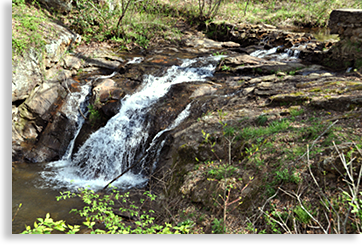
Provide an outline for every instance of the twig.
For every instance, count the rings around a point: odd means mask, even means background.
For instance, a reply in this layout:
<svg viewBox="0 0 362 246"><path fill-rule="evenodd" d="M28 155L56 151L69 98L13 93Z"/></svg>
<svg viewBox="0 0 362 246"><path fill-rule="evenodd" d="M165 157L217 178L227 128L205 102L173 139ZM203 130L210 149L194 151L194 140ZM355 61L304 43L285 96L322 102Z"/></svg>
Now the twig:
<svg viewBox="0 0 362 246"><path fill-rule="evenodd" d="M111 181L105 186L104 187L102 190L102 191L104 190L111 184L122 176L135 166L137 166L135 165L139 163L137 162L135 162L135 163L124 171L118 176Z"/></svg>
<svg viewBox="0 0 362 246"><path fill-rule="evenodd" d="M357 180L357 184L355 184L355 181L353 177L353 168L352 161L356 158L351 158L351 160L347 165L345 157L339 150L335 144L333 140L333 144L336 149L338 153L344 168L350 180L350 182L347 180L343 179L347 184L350 191L349 197L350 195L351 199L351 204L354 204L359 208L358 202L356 202L357 196L358 196L359 186L361 180L362 174L362 168L361 166L360 171ZM346 226L349 216L350 213L352 209L352 205L350 205L345 219L344 224L343 231L344 229L344 234L346 234ZM356 144L354 143L355 146L358 152L362 155L361 151L360 150ZM357 225L357 229L360 230L360 229ZM350 166L350 169L347 167Z"/></svg>
<svg viewBox="0 0 362 246"><path fill-rule="evenodd" d="M20 209L22 205L22 203L20 203L19 206L16 211L12 219L13 222Z"/></svg>
<svg viewBox="0 0 362 246"><path fill-rule="evenodd" d="M311 149L313 148L315 144L329 129L339 121L340 120L338 120L334 121L331 125L328 126L326 130L321 133L323 134L321 134L317 137L318 138L314 140L310 148ZM305 153L296 160L297 161L298 161L304 157L307 153L307 152Z"/></svg>
<svg viewBox="0 0 362 246"><path fill-rule="evenodd" d="M340 219L339 215L332 205L328 198L327 197L323 192L316 179L313 173L309 164L310 161L309 156L309 145L307 145L307 166L310 174L313 180L317 187L320 194L325 200L335 213L337 216L337 224L339 232L340 230ZM326 208L329 212L329 207L324 203L321 204L325 205Z"/></svg>
<svg viewBox="0 0 362 246"><path fill-rule="evenodd" d="M80 113L85 120L88 119L86 117L82 112L79 106L78 105L78 109Z"/></svg>
<svg viewBox="0 0 362 246"><path fill-rule="evenodd" d="M286 194L291 196L294 195L295 199L296 197L298 201L300 206L303 210L303 211L307 213L310 218L311 218L318 224L325 234L329 234L327 232L320 223L317 219L315 219L313 215L309 213L309 212L303 205L301 200L300 199L300 195L297 194L293 192L295 194L291 194L283 190L282 188L278 187L278 189L282 191Z"/></svg>

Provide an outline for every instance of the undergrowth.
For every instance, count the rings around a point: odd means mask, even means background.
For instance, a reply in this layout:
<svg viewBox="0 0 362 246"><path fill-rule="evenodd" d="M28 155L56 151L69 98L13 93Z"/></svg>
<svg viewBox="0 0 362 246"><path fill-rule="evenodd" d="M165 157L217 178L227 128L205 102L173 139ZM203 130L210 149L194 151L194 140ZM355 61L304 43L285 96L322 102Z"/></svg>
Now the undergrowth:
<svg viewBox="0 0 362 246"><path fill-rule="evenodd" d="M245 229L242 233L312 233L357 233L361 232L361 190L359 186L361 176L362 144L362 137L353 133L353 129L339 125L337 121L324 121L330 112L318 111L311 113L301 107L300 109L291 109L289 115L275 120L269 120L268 115L262 115L252 120L247 118L239 120L239 124L227 125L224 121L222 132L213 134L202 131L204 140L215 154L216 159L207 161L203 163L197 160L196 170L205 170L209 181L229 184L222 186L228 194L237 193L240 197L236 199L240 204L249 200L237 190L243 188L239 184L245 184L241 178L243 173L249 173L252 169L254 174L262 183L262 189L258 194L258 201L254 201L259 207L258 212L254 212L246 218L247 223L242 223ZM324 179L334 170L340 172L341 177L350 177L343 184L339 184L340 192L334 188L325 186L317 197L311 196L320 184L314 177L321 174ZM348 151L338 152L344 167L334 167L329 171L321 171L320 163L323 159L330 160L333 149L337 150L346 143L350 146ZM214 233L233 233L237 230L231 226L222 229L221 225L228 225L228 216L240 216L232 205L233 215L227 210L227 216L214 218L212 228ZM217 158L220 152L214 151L220 145L225 145L224 149L237 148L233 155L225 158ZM223 202L229 207L228 195L215 199L215 207L222 207ZM349 175L345 172L353 162L357 162ZM351 219L344 215L344 211L349 211L356 219ZM223 144L218 135L222 135L230 139ZM281 210L281 200L285 204L287 199L288 206ZM247 185L253 186L252 178ZM305 230L308 226L315 229ZM331 219L326 220L325 215ZM284 198L289 196L291 200ZM261 201L265 201L263 207Z"/></svg>
<svg viewBox="0 0 362 246"><path fill-rule="evenodd" d="M91 190L87 189L81 189L77 192L71 192L69 191L63 192L57 197L57 201L64 199L70 199L76 197L80 197L83 201L85 205L81 210L73 209L70 211L79 215L84 218L83 226L87 228L86 233L93 234L174 234L189 233L192 227L191 223L182 223L174 226L168 223L162 225L155 223L154 211L151 209L147 210L141 209L145 202L150 202L155 201L156 196L146 191L140 201L140 205L136 205L134 201L130 201L128 192L121 194L114 186L111 193L102 195ZM53 234L55 231L67 234L76 234L82 229L81 225L68 225L64 220L54 221L48 212L45 218L38 218L38 222L34 222L33 228L27 224L25 231L21 234Z"/></svg>

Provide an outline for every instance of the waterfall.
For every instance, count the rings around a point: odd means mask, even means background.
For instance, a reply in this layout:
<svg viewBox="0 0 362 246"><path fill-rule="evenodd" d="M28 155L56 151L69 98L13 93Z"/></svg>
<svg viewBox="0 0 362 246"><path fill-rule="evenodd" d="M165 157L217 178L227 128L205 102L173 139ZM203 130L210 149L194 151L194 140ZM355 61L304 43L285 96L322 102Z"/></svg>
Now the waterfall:
<svg viewBox="0 0 362 246"><path fill-rule="evenodd" d="M142 167L145 156L152 152L156 155L154 159L158 158L160 150L155 148L158 138L165 132L173 129L188 116L189 104L185 109L176 119L171 125L164 130L159 132L150 142L149 132L151 125L148 119L148 112L155 103L168 92L172 85L180 83L195 81L203 81L208 77L212 76L218 60L222 57L219 56L212 56L193 59L185 59L180 66L171 66L162 77L157 77L150 75L146 75L142 85L134 94L125 96L122 100L120 109L118 113L108 121L106 125L95 132L89 137L74 156L72 160L68 157L56 162L49 164L49 170L43 171L42 176L48 184L55 188L65 188L69 189L88 186L94 190L102 188L110 181L136 162L140 162L141 167L136 168L141 170L136 173L129 171L113 184L120 188L127 188L141 186L147 182L147 177L144 177L142 173ZM162 147L164 143L162 140L158 147Z"/></svg>

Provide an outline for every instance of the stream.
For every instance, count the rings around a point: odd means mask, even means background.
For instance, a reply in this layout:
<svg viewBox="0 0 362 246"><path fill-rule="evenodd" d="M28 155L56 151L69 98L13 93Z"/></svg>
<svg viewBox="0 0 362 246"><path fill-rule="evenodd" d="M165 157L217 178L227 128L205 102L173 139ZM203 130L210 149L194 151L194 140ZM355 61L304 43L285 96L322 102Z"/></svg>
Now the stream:
<svg viewBox="0 0 362 246"><path fill-rule="evenodd" d="M147 173L153 170L146 171L146 159L153 155L151 159L156 161L151 166L151 170L157 166L157 159L160 152L156 147L162 148L164 142L158 143L161 135L175 128L188 117L191 104L188 104L173 122L154 136L148 136L151 125L148 121L147 114L154 104L169 91L170 87L176 84L199 81L204 81L207 77L211 77L221 56L210 56L191 59L182 59L181 65L173 65L161 76L145 75L141 87L131 95L126 95L122 100L119 112L108 121L106 125L90 135L87 141L79 148L78 152L73 155L74 141L84 121L79 113L75 115L78 127L75 138L70 142L66 153L59 161L31 165L21 164L13 171L13 216L22 202L22 207L17 214L13 224L13 233L20 233L25 229L24 224L32 226L36 218L43 217L49 212L54 220L64 219L68 222L81 224L79 217L69 213L71 208L81 208L83 202L78 199L73 199L57 202L55 198L60 191L73 190L80 188L89 188L96 191L101 189L125 170L135 164L136 167L117 180L111 185L124 190L132 188L143 187L148 181ZM82 108L86 107L87 95L90 91L89 85L84 85L81 91L85 93L78 93L75 97ZM142 58L134 61L141 62Z"/></svg>
<svg viewBox="0 0 362 246"><path fill-rule="evenodd" d="M180 114L166 127L154 135L148 134L151 127L147 117L150 110L162 97L166 95L173 85L190 82L205 81L208 77L212 77L218 62L223 56L214 56L210 55L193 58L185 58L189 55L180 54L179 65L169 65L161 75L145 75L142 84L133 94L126 95L122 100L119 112L109 120L106 125L92 134L78 150L77 153L73 153L75 139L81 128L84 120L79 113L72 116L76 118L77 126L76 136L70 143L64 156L59 160L51 163L25 164L17 164L12 173L12 216L16 214L12 229L12 233L21 233L25 228L25 224L32 226L37 217L44 218L48 212L54 220L63 220L71 224L82 224L82 218L68 211L74 208L82 208L83 202L79 199L74 198L57 202L55 197L59 195L59 191L74 190L87 187L96 191L101 189L128 168L134 165L136 166L111 185L124 190L143 187L148 183L148 176L157 165L157 161L164 142L160 136L175 128L189 116L189 112L192 102L186 106ZM294 62L298 60L299 51L298 47L293 47L282 53L278 52L278 46L268 50L258 50L249 55L270 60ZM74 95L75 102L85 113L91 87L84 84L80 93ZM144 58L136 57L128 63L137 63L144 62ZM151 164L145 160L154 160ZM21 203L22 207L17 211Z"/></svg>

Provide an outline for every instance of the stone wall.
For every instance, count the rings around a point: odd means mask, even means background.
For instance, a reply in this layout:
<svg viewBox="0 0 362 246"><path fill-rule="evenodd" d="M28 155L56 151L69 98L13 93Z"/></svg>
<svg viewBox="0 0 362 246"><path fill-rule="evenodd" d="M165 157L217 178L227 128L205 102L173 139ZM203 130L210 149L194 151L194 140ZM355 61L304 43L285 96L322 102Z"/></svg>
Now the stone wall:
<svg viewBox="0 0 362 246"><path fill-rule="evenodd" d="M338 34L341 39L350 39L351 42L355 43L359 42L360 44L362 41L362 9L338 9L331 12L329 21L328 25L331 34Z"/></svg>
<svg viewBox="0 0 362 246"><path fill-rule="evenodd" d="M331 48L324 60L324 65L334 68L338 70L344 70L350 68L354 69L356 68L360 71L362 71L362 9L337 9L332 11L329 21L328 25L331 34L339 34L340 41Z"/></svg>

